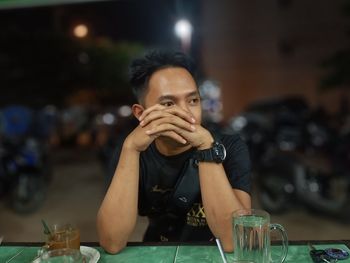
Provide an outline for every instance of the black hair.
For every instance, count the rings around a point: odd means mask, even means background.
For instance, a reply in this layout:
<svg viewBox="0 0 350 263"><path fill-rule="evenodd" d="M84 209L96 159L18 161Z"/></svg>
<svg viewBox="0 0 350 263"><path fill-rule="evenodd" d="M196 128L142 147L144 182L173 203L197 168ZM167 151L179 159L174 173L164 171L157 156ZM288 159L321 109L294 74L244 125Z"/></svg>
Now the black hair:
<svg viewBox="0 0 350 263"><path fill-rule="evenodd" d="M153 50L148 52L141 58L134 59L130 65L129 78L133 93L137 100L140 102L142 99L148 86L148 82L152 74L158 70L165 68L172 67L180 67L186 69L192 76L196 81L195 74L195 65L192 59L188 56L182 52L178 51L160 50Z"/></svg>

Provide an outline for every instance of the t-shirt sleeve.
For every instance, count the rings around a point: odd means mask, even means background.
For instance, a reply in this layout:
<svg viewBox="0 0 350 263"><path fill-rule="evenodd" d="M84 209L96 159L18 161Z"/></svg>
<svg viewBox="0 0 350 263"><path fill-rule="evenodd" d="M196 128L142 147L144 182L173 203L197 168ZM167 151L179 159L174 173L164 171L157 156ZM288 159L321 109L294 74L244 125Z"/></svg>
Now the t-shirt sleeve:
<svg viewBox="0 0 350 263"><path fill-rule="evenodd" d="M121 152L124 140L125 140L126 136L120 139L116 144L112 158L110 160L107 173L106 180L106 189L108 188L112 180L119 161L119 159ZM142 179L142 175L141 177L140 175L139 188L138 208L140 216L146 215L146 211L148 211L149 207L148 207L146 202L145 201L145 196L144 183ZM147 169L143 166L143 162L140 162L141 167L141 171L145 169Z"/></svg>
<svg viewBox="0 0 350 263"><path fill-rule="evenodd" d="M250 194L251 192L251 165L248 148L247 146L237 133L236 135L229 135L223 136L222 141L226 149L226 158L223 164L226 173L232 187L233 188L242 190Z"/></svg>
<svg viewBox="0 0 350 263"><path fill-rule="evenodd" d="M141 216L146 216L150 210L149 203L147 202L145 190L146 188L144 184L143 176L140 176L139 183L138 202L138 214ZM145 171L146 169L145 165L144 167L144 162L140 162L140 171L142 173L141 171Z"/></svg>
<svg viewBox="0 0 350 263"><path fill-rule="evenodd" d="M118 164L122 146L121 144L117 144L114 148L114 151L108 162L108 166L107 168L105 180L105 184L106 188L108 188L111 182L115 172L117 165Z"/></svg>
<svg viewBox="0 0 350 263"><path fill-rule="evenodd" d="M131 122L125 123L125 126L123 130L119 131L118 135L112 140L113 150L111 156L109 157L106 174L105 179L107 189L108 188L114 175L117 166L119 161L119 159L123 145L124 142L126 138L129 134L137 125L134 119L133 119L129 121Z"/></svg>

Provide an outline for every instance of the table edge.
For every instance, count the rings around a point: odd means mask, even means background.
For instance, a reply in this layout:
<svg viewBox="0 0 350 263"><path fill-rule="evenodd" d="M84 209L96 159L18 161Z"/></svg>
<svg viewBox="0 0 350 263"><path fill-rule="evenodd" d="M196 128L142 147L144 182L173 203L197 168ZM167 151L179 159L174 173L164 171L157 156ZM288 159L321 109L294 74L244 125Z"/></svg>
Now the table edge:
<svg viewBox="0 0 350 263"><path fill-rule="evenodd" d="M205 241L205 242L199 241L201 242L128 242L126 246L184 246L212 246L210 245L216 246L216 243L214 241L210 242ZM288 243L291 245L305 245L309 243L314 244L312 245L319 244L345 244L350 250L350 240L343 239L345 240L290 240ZM39 247L43 245L43 242L8 242L4 241L6 242L2 242L1 246L20 246L35 247ZM88 242L84 241L80 244L84 246L94 247L98 247L101 245L96 241ZM273 245L277 245L281 243L277 241L278 242L272 242Z"/></svg>

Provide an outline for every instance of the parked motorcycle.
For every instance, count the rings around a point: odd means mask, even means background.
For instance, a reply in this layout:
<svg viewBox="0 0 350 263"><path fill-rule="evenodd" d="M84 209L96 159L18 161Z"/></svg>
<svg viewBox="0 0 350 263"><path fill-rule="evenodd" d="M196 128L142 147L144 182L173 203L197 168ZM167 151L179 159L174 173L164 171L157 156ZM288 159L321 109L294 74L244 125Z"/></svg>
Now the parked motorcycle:
<svg viewBox="0 0 350 263"><path fill-rule="evenodd" d="M256 177L258 186L258 198L263 208L272 213L282 213L294 206L302 204L312 210L346 219L350 218L349 202L350 192L350 177L349 173L350 155L350 135L342 135L330 126L325 112L318 110L312 110L303 103L301 98L299 104L296 97L292 100L282 100L278 103L261 104L257 107L250 107L247 111L231 120L230 125L235 132L239 132L246 141L250 149L251 153L254 173Z"/></svg>
<svg viewBox="0 0 350 263"><path fill-rule="evenodd" d="M49 173L47 155L44 144L37 138L31 136L31 125L33 116L31 111L27 108L19 106L11 106L3 110L2 119L2 130L0 144L0 195L6 198L11 208L18 213L29 213L34 211L40 207L44 200L46 195L46 188L49 177Z"/></svg>

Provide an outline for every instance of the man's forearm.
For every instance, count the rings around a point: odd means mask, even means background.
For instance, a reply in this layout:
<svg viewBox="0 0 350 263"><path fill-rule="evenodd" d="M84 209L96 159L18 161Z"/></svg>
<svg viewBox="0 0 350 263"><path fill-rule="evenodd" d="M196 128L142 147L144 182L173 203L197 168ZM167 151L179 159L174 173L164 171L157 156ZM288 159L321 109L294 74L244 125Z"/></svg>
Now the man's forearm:
<svg viewBox="0 0 350 263"><path fill-rule="evenodd" d="M220 238L226 251L230 251L233 249L232 238L232 214L235 210L252 206L250 203L250 198L248 194L246 198L240 198L233 190L228 180L222 165L215 163L208 163L204 162L199 164L199 170L201 194L207 222L212 232L215 236Z"/></svg>
<svg viewBox="0 0 350 263"><path fill-rule="evenodd" d="M117 253L126 245L127 241L135 226L137 217L138 195L139 173L139 152L131 150L124 145L121 153L116 171L105 197L99 210L97 218L97 229L101 246L107 251L111 253Z"/></svg>

